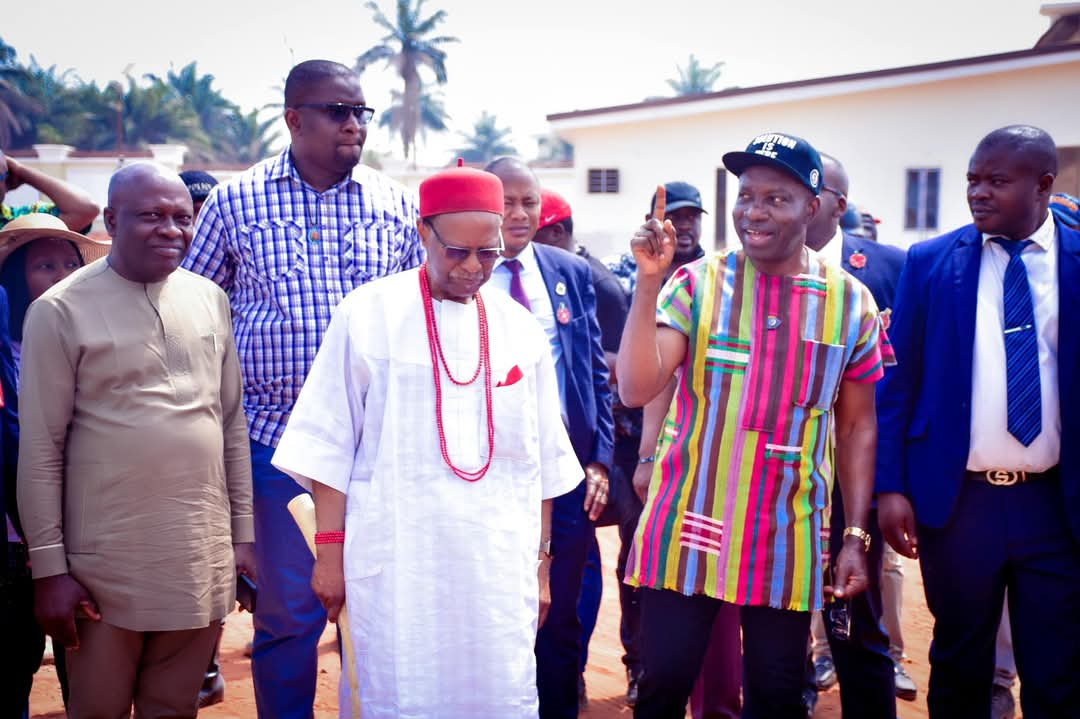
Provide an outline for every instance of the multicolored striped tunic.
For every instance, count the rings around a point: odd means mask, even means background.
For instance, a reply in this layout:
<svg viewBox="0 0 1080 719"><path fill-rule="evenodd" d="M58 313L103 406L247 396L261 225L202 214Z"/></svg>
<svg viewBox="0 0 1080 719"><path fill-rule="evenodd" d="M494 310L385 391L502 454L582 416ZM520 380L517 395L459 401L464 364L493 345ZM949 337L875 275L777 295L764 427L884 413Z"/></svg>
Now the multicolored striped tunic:
<svg viewBox="0 0 1080 719"><path fill-rule="evenodd" d="M820 609L822 601L823 567L827 559L828 510L833 478L833 408L842 380L873 383L883 376L883 366L895 361L871 294L859 281L810 252L807 274L780 277L758 273L741 251L729 251L685 265L668 281L658 301L657 322L682 332L689 340L674 399L661 434L652 482L628 561L628 584L705 595L734 603L803 611Z"/></svg>

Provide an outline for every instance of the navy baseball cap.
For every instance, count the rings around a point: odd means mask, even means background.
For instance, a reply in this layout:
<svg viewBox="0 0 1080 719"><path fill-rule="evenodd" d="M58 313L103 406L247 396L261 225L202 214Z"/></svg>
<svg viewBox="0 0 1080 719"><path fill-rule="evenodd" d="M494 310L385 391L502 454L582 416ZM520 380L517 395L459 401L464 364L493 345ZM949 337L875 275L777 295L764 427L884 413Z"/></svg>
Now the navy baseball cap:
<svg viewBox="0 0 1080 719"><path fill-rule="evenodd" d="M840 219L839 226L843 229L851 230L860 228L862 224L859 212L854 204L849 203L845 212Z"/></svg>
<svg viewBox="0 0 1080 719"><path fill-rule="evenodd" d="M754 138L744 152L730 152L723 155L723 162L726 168L736 176L740 176L748 167L759 165L772 167L788 174L808 188L815 195L819 195L822 184L822 164L818 152L805 140L796 136L782 133L764 133Z"/></svg>
<svg viewBox="0 0 1080 719"><path fill-rule="evenodd" d="M179 173L182 181L184 182L188 189L193 201L205 200L214 186L218 184L218 180L208 173L196 170L190 170Z"/></svg>
<svg viewBox="0 0 1080 719"><path fill-rule="evenodd" d="M705 213L702 203L700 191L694 186L682 181L675 181L664 184L666 196L666 213L687 207L692 207ZM651 198L649 214L651 215L655 209L656 197L655 192Z"/></svg>

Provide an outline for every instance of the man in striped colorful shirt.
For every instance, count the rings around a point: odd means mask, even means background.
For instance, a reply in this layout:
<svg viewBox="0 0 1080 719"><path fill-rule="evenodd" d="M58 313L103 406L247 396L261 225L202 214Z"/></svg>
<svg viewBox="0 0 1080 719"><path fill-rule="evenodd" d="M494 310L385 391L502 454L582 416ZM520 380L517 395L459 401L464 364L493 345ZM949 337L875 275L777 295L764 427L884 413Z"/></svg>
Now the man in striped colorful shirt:
<svg viewBox="0 0 1080 719"><path fill-rule="evenodd" d="M804 139L770 132L756 137L746 151L725 154L725 166L740 179L733 219L743 247L684 265L661 289L662 279L674 253L674 230L658 210L630 242L638 265L638 282L617 363L622 400L631 407L649 402L675 374L678 386L659 441L654 473L628 565L627 582L642 587L643 678L634 717L681 717L708 640L711 623L723 601L740 605L744 647L744 717L805 717L801 694L811 611L821 608L824 593L842 601L866 588L866 525L872 488L875 442L874 385L893 358L872 297L862 285L805 247L806 227L819 208L822 171L819 155ZM828 508L834 473L839 476L848 520L844 546L828 578Z"/></svg>

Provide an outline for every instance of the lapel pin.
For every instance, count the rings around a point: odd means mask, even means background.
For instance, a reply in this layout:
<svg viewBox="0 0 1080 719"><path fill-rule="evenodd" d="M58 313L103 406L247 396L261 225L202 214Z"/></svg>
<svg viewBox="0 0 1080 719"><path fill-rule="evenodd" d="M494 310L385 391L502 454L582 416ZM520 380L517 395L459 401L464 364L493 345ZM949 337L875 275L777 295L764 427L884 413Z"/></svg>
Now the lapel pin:
<svg viewBox="0 0 1080 719"><path fill-rule="evenodd" d="M556 312L556 317L559 323L564 324L564 325L569 323L571 317L569 309L564 302L560 302ZM565 293L565 287L563 287L564 291Z"/></svg>
<svg viewBox="0 0 1080 719"><path fill-rule="evenodd" d="M779 317L773 316L768 316L766 320L766 327L770 330L774 330L781 326L781 321Z"/></svg>
<svg viewBox="0 0 1080 719"><path fill-rule="evenodd" d="M855 251L850 256L848 261L851 266L856 269L861 269L865 267L867 262L866 256L860 251Z"/></svg>
<svg viewBox="0 0 1080 719"><path fill-rule="evenodd" d="M555 291L556 295L563 296L567 295L567 287L565 283L560 281L555 284Z"/></svg>

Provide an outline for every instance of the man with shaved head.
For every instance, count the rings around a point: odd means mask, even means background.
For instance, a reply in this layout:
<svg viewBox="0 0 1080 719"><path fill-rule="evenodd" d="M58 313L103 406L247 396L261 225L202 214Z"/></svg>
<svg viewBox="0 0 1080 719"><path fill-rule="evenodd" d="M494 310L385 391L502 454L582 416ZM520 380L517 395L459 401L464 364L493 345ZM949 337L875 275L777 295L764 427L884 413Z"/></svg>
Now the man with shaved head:
<svg viewBox="0 0 1080 719"><path fill-rule="evenodd" d="M284 85L284 118L292 140L288 148L211 191L196 222L194 240L183 266L212 280L226 290L235 319L252 455L256 544L261 572L252 659L253 684L259 715L265 719L309 719L312 714L318 668L317 649L328 615L309 585L314 561L286 506L302 489L270 463L337 304L352 290L375 279L418 267L424 254L416 227L417 205L414 193L360 162L373 109L367 106L356 72L329 60L308 60L293 67Z"/></svg>
<svg viewBox="0 0 1080 719"><path fill-rule="evenodd" d="M612 397L598 319L592 272L587 261L563 250L531 242L537 233L541 210L540 184L531 168L519 159L503 156L489 163L484 169L500 178L504 193L504 211L501 229L504 246L501 259L492 272L490 283L530 311L544 329L555 365L563 417L576 454L586 473L574 490L554 499L549 553L551 605L547 621L537 634L536 645L540 719L561 719L577 717L582 628L577 612L585 561L595 535L594 523L608 502L608 472L613 460Z"/></svg>
<svg viewBox="0 0 1080 719"><path fill-rule="evenodd" d="M45 292L28 310L23 337L20 394L19 507L35 581L35 612L44 631L66 647L70 717L126 717L134 704L135 716L196 717L199 688L223 618L234 606L236 572L254 575L251 473L240 374L227 297L215 284L178 267L192 238L192 201L179 175L152 164L134 164L121 169L111 178L104 218L112 243L109 255L80 269Z"/></svg>
<svg viewBox="0 0 1080 719"><path fill-rule="evenodd" d="M879 436L876 481L880 525L887 541L901 554L920 561L928 607L935 618L927 701L930 717L958 719L991 717L995 640L1006 590L1024 718L1074 717L1080 707L1080 453L1080 380L1080 233L1057 221L1048 209L1057 169L1056 146L1047 131L1019 124L994 130L981 140L969 160L966 195L974 223L911 247L899 283L891 332L898 363L879 387Z"/></svg>

